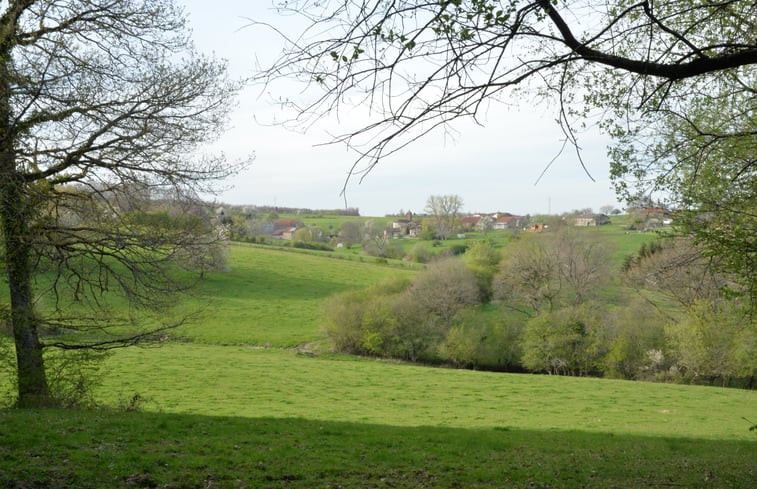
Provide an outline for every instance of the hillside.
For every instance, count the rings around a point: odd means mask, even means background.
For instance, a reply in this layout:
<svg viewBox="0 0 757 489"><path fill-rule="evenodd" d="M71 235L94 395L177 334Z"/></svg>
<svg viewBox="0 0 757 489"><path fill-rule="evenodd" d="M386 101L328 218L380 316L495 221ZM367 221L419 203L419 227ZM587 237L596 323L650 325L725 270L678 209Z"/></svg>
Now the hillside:
<svg viewBox="0 0 757 489"><path fill-rule="evenodd" d="M143 412L103 411L0 411L0 486L12 488L229 488L252 487L289 488L335 487L456 488L647 488L651 487L748 488L753 480L757 446L742 416L751 416L757 398L751 391L563 377L501 374L431 368L341 357L307 357L291 351L180 344L157 349L121 350L110 359L100 396L126 410L140 408Z"/></svg>
<svg viewBox="0 0 757 489"><path fill-rule="evenodd" d="M365 261L338 260L323 253L310 253L241 244L231 244L229 252L227 272L209 274L201 282L187 308L204 309L208 310L191 324L178 330L176 334L190 340L204 343L288 347L320 339L320 303L324 298L341 291L364 287L394 276L412 275L414 271L408 268L401 268Z"/></svg>
<svg viewBox="0 0 757 489"><path fill-rule="evenodd" d="M751 487L757 447L750 425L757 399L755 391L602 379L485 372L426 367L399 362L322 353L292 347L321 340L321 301L332 294L370 286L391 277L415 275L415 266L389 260L385 264L350 250L318 252L233 243L228 259L229 271L207 274L192 297L178 307L187 311L207 308L193 323L177 330L158 347L115 350L105 361L93 397L102 409L63 411L0 410L0 486L17 489L184 488L355 488L374 487L415 488L541 488ZM586 231L622 245L618 256L654 236L605 227ZM12 390L10 370L0 368L0 391ZM499 315L494 306L481 309L481 317ZM506 251L510 237L501 235L497 245Z"/></svg>

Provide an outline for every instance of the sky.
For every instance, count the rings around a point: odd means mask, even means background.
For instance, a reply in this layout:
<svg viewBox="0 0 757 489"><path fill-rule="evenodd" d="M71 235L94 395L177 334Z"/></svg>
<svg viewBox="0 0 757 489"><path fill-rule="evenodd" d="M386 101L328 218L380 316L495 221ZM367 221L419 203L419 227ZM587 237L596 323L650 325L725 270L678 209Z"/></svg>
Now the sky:
<svg viewBox="0 0 757 489"><path fill-rule="evenodd" d="M255 155L255 159L248 169L224 182L225 190L214 199L224 203L239 205L263 205L320 209L358 208L363 216L381 216L402 210L422 213L429 195L457 194L462 198L465 212L509 212L522 215L565 212L575 209L593 208L596 212L603 205L619 206L609 180L609 164L606 154L607 138L595 131L582 134L579 142L587 169L595 181L587 177L573 151L568 149L550 167L539 183L535 182L562 146L562 134L554 119L556 114L546 105L528 103L518 107L500 104L492 105L482 119L483 127L466 120L453 125L454 135L435 132L381 162L359 183L355 178L347 184L345 195L341 194L347 175L357 156L342 145L326 145L334 134L341 134L355 112L344 112L340 120L325 117L305 132L291 130L273 122L288 116L272 100L289 96L296 87L284 83L264 88L251 85L243 89L232 113L228 130L207 151L221 151L231 159ZM230 75L241 78L253 76L257 65L268 66L285 45L271 29L251 25L251 20L268 23L284 31L295 32L299 28L295 19L278 15L272 8L269 0L227 0L212 2L205 0L177 0L188 12L195 47L201 52L227 60Z"/></svg>

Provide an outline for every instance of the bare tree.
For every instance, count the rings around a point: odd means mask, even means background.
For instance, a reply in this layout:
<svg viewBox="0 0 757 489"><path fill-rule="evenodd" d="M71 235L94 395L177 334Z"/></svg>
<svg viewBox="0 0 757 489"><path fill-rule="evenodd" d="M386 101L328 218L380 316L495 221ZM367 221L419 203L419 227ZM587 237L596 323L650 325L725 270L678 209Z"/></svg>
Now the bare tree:
<svg viewBox="0 0 757 489"><path fill-rule="evenodd" d="M476 276L466 269L465 263L461 260L453 258L435 261L422 273L418 277L407 291L408 296L425 311L439 318L446 329L450 327L453 319L463 308L480 303L480 294Z"/></svg>
<svg viewBox="0 0 757 489"><path fill-rule="evenodd" d="M537 312L552 311L562 302L568 301L575 305L582 304L608 280L609 266L608 254L602 243L591 239L571 228L566 228L547 235L533 236L529 239L521 241L511 247L494 281L494 296L508 305L526 312L521 306L527 306Z"/></svg>
<svg viewBox="0 0 757 489"><path fill-rule="evenodd" d="M446 239L454 232L463 206L463 202L461 197L457 195L433 195L428 198L426 205L425 210L433 219L436 235L441 239Z"/></svg>
<svg viewBox="0 0 757 489"><path fill-rule="evenodd" d="M542 310L552 311L562 290L563 285L558 258L554 254L555 250L543 240L534 240L520 241L514 244L503 262L499 273L495 276L493 286L494 299L498 299L517 310L529 314L528 309L538 312Z"/></svg>
<svg viewBox="0 0 757 489"><path fill-rule="evenodd" d="M558 258L560 274L565 282L570 286L573 294L573 303L577 305L583 303L590 297L592 293L608 281L610 271L608 254L605 247L596 237L590 238L574 229L568 228L557 233L552 244L554 251L553 256Z"/></svg>
<svg viewBox="0 0 757 489"><path fill-rule="evenodd" d="M359 149L359 157L350 173L362 178L380 159L400 149L431 130L458 118L478 118L493 102L513 100L513 90L521 88L541 97L550 95L567 142L579 149L573 116L584 117L593 106L620 114L664 110L663 100L685 100L696 95L691 85L705 86L721 72L737 70L757 64L757 4L748 0L729 0L718 2L653 1L623 2L524 0L359 1L321 2L291 0L276 3L285 14L302 16L309 25L303 32L293 35L279 60L259 75L266 84L281 78L296 79L313 89L305 100L286 100L298 114L291 122L306 126L316 118L338 111L342 103L366 103L376 117L363 127L334 139Z"/></svg>
<svg viewBox="0 0 757 489"><path fill-rule="evenodd" d="M198 231L178 216L161 217L150 212L137 212L133 201L147 197L185 202L195 201L200 192L211 191L210 182L228 176L239 168L220 157L192 157L194 150L217 135L238 85L226 80L224 64L197 55L189 42L182 12L171 0L13 0L0 4L0 219L10 302L10 314L17 360L18 406L38 406L52 403L43 361L44 348L105 350L146 340L173 324L145 324L136 311L169 305L168 294L183 288L176 280L175 259L197 243ZM133 306L119 315L107 307L113 294L126 299ZM51 329L85 334L45 339L40 332ZM41 295L54 299L38 304Z"/></svg>
<svg viewBox="0 0 757 489"><path fill-rule="evenodd" d="M685 308L690 309L700 302L716 302L722 290L731 284L728 277L718 272L717 257L709 257L691 239L679 237L665 240L661 246L651 253L639 255L628 268L626 278L630 284L636 288L653 290L677 302Z"/></svg>
<svg viewBox="0 0 757 489"><path fill-rule="evenodd" d="M349 246L358 243L362 241L364 233L363 231L364 227L359 221L344 221L340 226L339 237L345 245Z"/></svg>

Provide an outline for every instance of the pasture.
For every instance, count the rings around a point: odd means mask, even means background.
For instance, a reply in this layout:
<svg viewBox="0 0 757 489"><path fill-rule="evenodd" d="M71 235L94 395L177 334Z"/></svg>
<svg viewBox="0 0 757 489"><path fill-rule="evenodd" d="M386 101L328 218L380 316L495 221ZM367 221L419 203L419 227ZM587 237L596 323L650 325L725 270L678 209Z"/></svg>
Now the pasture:
<svg viewBox="0 0 757 489"><path fill-rule="evenodd" d="M362 288L394 276L411 275L414 270L372 263L331 258L322 253L304 253L297 250L286 251L244 244L231 244L228 260L229 272L208 274L200 283L194 295L186 304L187 310L204 310L197 320L176 332L180 336L201 343L289 347L320 339L320 304L323 299L338 292L355 288Z"/></svg>
<svg viewBox="0 0 757 489"><path fill-rule="evenodd" d="M751 417L756 398L752 392L728 389L440 369L329 355L312 357L289 350L265 350L236 346L174 344L159 348L122 350L109 359L100 398L121 409L90 411L0 411L0 486L19 488L153 488L362 488L366 487L427 488L646 488L650 487L747 488L753 483L757 446L742 416ZM127 412L138 405L140 412Z"/></svg>
<svg viewBox="0 0 757 489"><path fill-rule="evenodd" d="M208 274L193 297L181 306L189 310L208 308L197 323L181 328L160 347L119 349L106 360L94 395L103 408L89 411L0 411L0 487L21 488L384 488L644 488L648 487L745 488L753 486L757 453L755 434L749 430L757 399L754 391L596 379L467 371L304 351L292 347L320 340L320 301L338 291L367 286L391 276L415 273L411 268L337 259L322 253L299 253L249 245L232 245L229 258L230 272Z"/></svg>

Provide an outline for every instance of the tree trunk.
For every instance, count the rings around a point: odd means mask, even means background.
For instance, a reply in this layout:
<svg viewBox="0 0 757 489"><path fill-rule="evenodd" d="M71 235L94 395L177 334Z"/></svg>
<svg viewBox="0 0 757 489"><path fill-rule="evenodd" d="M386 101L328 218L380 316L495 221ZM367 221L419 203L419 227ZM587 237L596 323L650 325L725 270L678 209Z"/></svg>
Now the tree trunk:
<svg viewBox="0 0 757 489"><path fill-rule="evenodd" d="M51 401L43 361L42 350L33 309L30 256L31 250L27 207L29 203L24 191L26 185L16 167L13 131L11 121L10 80L7 60L9 56L0 56L0 131L0 218L10 296L11 320L16 350L18 381L18 407L38 407L49 405Z"/></svg>
<svg viewBox="0 0 757 489"><path fill-rule="evenodd" d="M17 217L19 213L13 211L23 204L17 184L8 181L4 171L0 171L3 182L0 186L0 197L2 201L0 208L0 216L2 220L6 263L11 305L11 321L15 343L18 379L18 407L42 407L51 403L43 361L42 350L33 309L30 266L30 245L28 241L26 219Z"/></svg>

